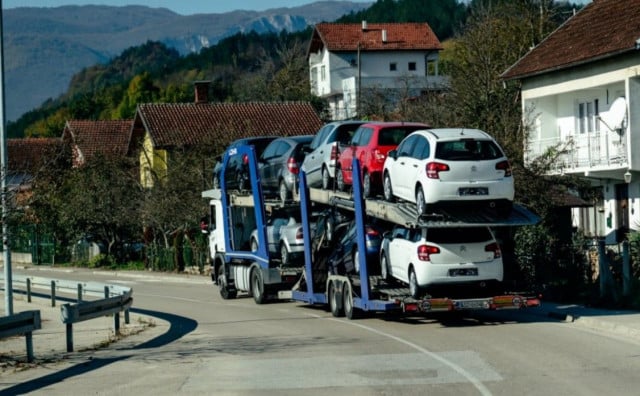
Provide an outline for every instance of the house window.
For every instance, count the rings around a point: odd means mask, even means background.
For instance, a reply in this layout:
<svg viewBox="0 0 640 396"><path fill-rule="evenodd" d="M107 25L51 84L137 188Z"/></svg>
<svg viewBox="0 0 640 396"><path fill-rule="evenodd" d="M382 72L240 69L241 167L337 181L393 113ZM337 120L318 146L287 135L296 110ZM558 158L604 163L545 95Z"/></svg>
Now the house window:
<svg viewBox="0 0 640 396"><path fill-rule="evenodd" d="M437 76L438 74L438 64L436 59L430 59L428 58L427 60L426 75L431 76Z"/></svg>
<svg viewBox="0 0 640 396"><path fill-rule="evenodd" d="M409 62L408 65L408 70L411 71L415 71L416 69L416 62Z"/></svg>
<svg viewBox="0 0 640 396"><path fill-rule="evenodd" d="M391 71L396 71L397 69L397 63L393 62L391 64L390 62L389 69Z"/></svg>
<svg viewBox="0 0 640 396"><path fill-rule="evenodd" d="M598 132L600 129L598 118L599 114L599 103L598 99L591 101L580 102L578 105L578 120L579 132L582 133Z"/></svg>
<svg viewBox="0 0 640 396"><path fill-rule="evenodd" d="M320 81L326 81L326 66L322 65L320 71Z"/></svg>

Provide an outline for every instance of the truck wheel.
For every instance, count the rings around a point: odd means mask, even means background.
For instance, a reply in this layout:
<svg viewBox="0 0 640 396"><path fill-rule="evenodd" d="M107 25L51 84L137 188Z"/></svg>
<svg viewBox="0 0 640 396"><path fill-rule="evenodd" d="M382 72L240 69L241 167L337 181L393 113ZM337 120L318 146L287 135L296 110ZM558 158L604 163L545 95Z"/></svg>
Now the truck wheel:
<svg viewBox="0 0 640 396"><path fill-rule="evenodd" d="M329 284L328 298L332 315L335 317L340 317L344 316L343 303L342 298L342 294L337 291L337 285L335 281L331 281Z"/></svg>
<svg viewBox="0 0 640 396"><path fill-rule="evenodd" d="M263 304L266 300L264 289L264 284L262 274L260 270L256 268L251 273L251 289L255 303L258 304Z"/></svg>
<svg viewBox="0 0 640 396"><path fill-rule="evenodd" d="M237 290L231 289L228 285L227 278L224 272L224 266L220 266L217 278L221 297L226 300L235 299L237 295Z"/></svg>
<svg viewBox="0 0 640 396"><path fill-rule="evenodd" d="M415 271L412 266L409 271L409 285L410 293L413 298L418 299L423 296L422 295L421 289L419 286L417 282L417 278L415 272Z"/></svg>

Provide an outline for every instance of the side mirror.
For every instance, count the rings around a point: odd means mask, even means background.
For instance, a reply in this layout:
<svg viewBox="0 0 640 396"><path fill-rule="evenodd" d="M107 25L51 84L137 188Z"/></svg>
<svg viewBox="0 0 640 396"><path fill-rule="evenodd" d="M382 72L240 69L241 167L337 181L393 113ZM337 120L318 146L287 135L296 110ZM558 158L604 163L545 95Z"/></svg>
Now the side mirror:
<svg viewBox="0 0 640 396"><path fill-rule="evenodd" d="M396 151L395 149L388 152L387 156L396 160L398 156L397 149Z"/></svg>

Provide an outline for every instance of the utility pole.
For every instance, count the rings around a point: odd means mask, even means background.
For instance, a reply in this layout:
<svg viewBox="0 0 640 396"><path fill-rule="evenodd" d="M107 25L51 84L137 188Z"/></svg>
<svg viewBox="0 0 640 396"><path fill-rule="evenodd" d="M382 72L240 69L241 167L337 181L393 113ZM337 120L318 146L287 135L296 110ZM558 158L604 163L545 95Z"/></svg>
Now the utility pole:
<svg viewBox="0 0 640 396"><path fill-rule="evenodd" d="M7 149L6 132L5 103L4 52L3 25L3 9L2 0L0 0L0 180L0 190L2 210L2 239L3 249L4 271L5 311L6 316L13 315L12 276L10 247L8 233L8 223L7 182L8 168Z"/></svg>

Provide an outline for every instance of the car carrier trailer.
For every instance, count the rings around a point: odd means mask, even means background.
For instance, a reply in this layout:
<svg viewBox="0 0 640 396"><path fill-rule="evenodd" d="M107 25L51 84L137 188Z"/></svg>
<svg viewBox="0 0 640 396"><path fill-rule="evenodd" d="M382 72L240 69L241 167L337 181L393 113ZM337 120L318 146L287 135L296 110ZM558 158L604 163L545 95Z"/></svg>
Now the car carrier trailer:
<svg viewBox="0 0 640 396"><path fill-rule="evenodd" d="M370 274L365 254L358 255L360 273L356 275L331 274L324 261L312 251L311 212L319 207L344 209L355 216L358 251L365 251L365 217L369 216L391 223L412 227L430 227L523 226L537 223L540 218L517 204L510 215L504 218L490 212L478 211L443 210L431 216L419 216L412 205L363 198L359 162L354 158L353 194L308 188L304 171L300 172L299 189L299 202L293 202L301 214L305 247L303 266L284 268L269 258L266 228L266 211L282 204L275 201L266 200L261 187L255 152L252 146L242 146L225 152L222 167L220 189L204 191L202 197L210 199L211 206L209 243L213 279L217 284L224 299L235 298L239 290L251 294L258 305L269 299L286 299L328 307L334 316L346 316L351 319L364 312L426 312L480 309L516 309L538 306L540 302L537 296L527 293L504 293L496 296L462 299L430 296L420 299L411 298L409 288ZM238 155L246 157L249 170L250 191L227 191L224 171L231 158ZM247 236L253 229L257 230L259 245L257 251L250 251Z"/></svg>
<svg viewBox="0 0 640 396"><path fill-rule="evenodd" d="M410 227L430 227L523 226L537 223L540 219L522 206L516 205L506 218L490 210L442 210L430 216L418 216L414 206L401 203L394 203L373 199L363 199L359 163L354 159L353 194L307 188L304 171L300 177L300 202L305 243L305 268L303 277L293 290L292 299L314 305L328 305L333 315L338 317L344 315L351 319L364 312L432 312L436 311L516 309L539 306L540 302L538 297L529 293L506 293L489 297L469 298L427 297L420 299L412 298L408 287L404 287L395 282L388 282L381 277L368 275L372 271L367 265L365 254L358 255L360 273L353 275L342 275L329 273L326 268L319 268L311 248L309 212L313 203L332 206L353 211L355 216L358 251L365 252L365 215L389 222Z"/></svg>

